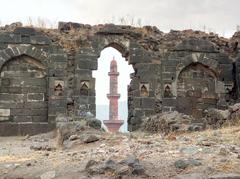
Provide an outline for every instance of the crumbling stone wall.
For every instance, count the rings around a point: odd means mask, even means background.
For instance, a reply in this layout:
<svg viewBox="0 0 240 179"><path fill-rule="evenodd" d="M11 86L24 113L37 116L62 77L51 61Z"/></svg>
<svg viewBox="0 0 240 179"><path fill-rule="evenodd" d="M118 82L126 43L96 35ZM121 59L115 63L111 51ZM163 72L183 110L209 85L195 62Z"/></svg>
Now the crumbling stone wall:
<svg viewBox="0 0 240 179"><path fill-rule="evenodd" d="M117 26L112 24L91 26L75 23L66 23L60 22L58 29L43 29L26 27L16 24L0 28L0 65L1 69L0 104L0 135L33 134L50 130L54 127L56 116L60 114L65 114L74 118L86 118L90 113L96 115L95 94L95 80L92 75L92 70L97 70L98 64L97 60L102 50L107 47L113 47L120 51L134 70L128 90L128 125L130 132L140 127L142 117L166 111L177 110L184 113L193 115L197 118L201 117L205 109L210 107L225 108L228 104L236 102L239 91L239 60L237 60L239 35L235 34L233 38L226 39L213 34L190 30L182 31L171 31L165 34L154 27L147 26L142 28L127 26Z"/></svg>
<svg viewBox="0 0 240 179"><path fill-rule="evenodd" d="M227 106L230 101L230 93L232 92L234 84L233 79L233 64L227 55L220 52L218 48L212 43L206 40L190 38L185 40L181 43L177 45L167 58L163 62L164 72L163 70L164 91L169 86L171 90L171 96L164 96L163 101L164 111L171 110L176 110L193 116L197 118L201 118L204 110L211 107L218 108L223 108Z"/></svg>

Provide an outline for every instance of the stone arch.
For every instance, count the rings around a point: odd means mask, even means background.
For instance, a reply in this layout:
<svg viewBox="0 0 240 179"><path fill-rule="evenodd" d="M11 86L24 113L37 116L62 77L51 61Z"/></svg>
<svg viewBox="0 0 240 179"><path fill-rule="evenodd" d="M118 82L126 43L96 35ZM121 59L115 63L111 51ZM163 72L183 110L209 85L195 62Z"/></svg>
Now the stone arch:
<svg viewBox="0 0 240 179"><path fill-rule="evenodd" d="M118 64L119 66L120 60L124 61L128 61L129 57L129 44L120 42L120 40L118 39L105 39L104 44L99 44L98 50L99 49L97 56L98 57L102 56L101 55L101 52L105 50L105 49L110 47L114 49L119 52L124 59L120 59ZM130 97L129 92L129 87L128 89L126 84L127 99L126 110L127 108L129 112L131 108L131 104L129 102ZM121 84L120 78L121 80L121 76L119 76L118 80L119 86L123 84L123 81ZM98 94L95 85L96 97L96 105L97 103L97 98ZM97 84L99 80L97 78L96 82L96 86ZM100 60L98 58L97 63L100 63ZM130 66L134 67L133 66L128 63L129 67ZM96 109L96 111L96 116L98 113ZM100 68L100 65L99 68L97 70L101 69ZM127 84L130 85L131 82ZM125 117L127 118L129 115ZM125 131L125 127L124 125L124 129ZM127 65L127 62L125 62L126 63ZM110 70L109 68L108 70ZM122 74L124 74L123 72ZM122 94L121 96L123 96ZM125 87L125 84L124 85Z"/></svg>
<svg viewBox="0 0 240 179"><path fill-rule="evenodd" d="M47 57L46 53L31 46L22 46L18 47L10 47L0 52L1 65L0 66L1 73L0 82L1 82L0 89L0 121L23 122L48 122L48 80L47 67L46 63Z"/></svg>
<svg viewBox="0 0 240 179"><path fill-rule="evenodd" d="M202 116L202 112L207 108L210 106L212 107L216 107L217 103L218 97L216 90L217 76L216 72L207 66L201 63L197 62L198 63L192 63L182 69L178 76L177 81L177 110L186 114L192 115L197 118Z"/></svg>
<svg viewBox="0 0 240 179"><path fill-rule="evenodd" d="M4 64L5 63L15 57L21 56L22 55L26 55L35 59L39 61L46 66L47 66L47 60L49 55L44 51L42 50L40 50L35 47L31 45L23 45L19 46L15 46L9 47L1 51L0 52L0 70Z"/></svg>
<svg viewBox="0 0 240 179"><path fill-rule="evenodd" d="M208 68L213 72L214 72L216 76L218 76L219 62L214 59L208 58L204 55L206 54L198 53L194 53L190 55L189 55L186 57L181 61L181 65L178 66L177 71L177 79L179 75L181 71L182 71L190 65L195 63L199 63Z"/></svg>
<svg viewBox="0 0 240 179"><path fill-rule="evenodd" d="M106 48L111 47L119 51L126 60L128 60L129 54L129 50L127 50L127 49L123 44L115 42L110 42L108 45L104 46L102 50L104 50Z"/></svg>

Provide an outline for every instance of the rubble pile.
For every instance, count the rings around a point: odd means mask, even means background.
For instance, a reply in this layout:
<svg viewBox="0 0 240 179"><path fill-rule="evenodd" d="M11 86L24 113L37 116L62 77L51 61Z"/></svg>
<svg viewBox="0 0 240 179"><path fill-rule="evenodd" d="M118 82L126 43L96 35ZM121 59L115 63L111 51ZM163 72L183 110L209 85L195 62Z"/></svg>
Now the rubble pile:
<svg viewBox="0 0 240 179"><path fill-rule="evenodd" d="M195 124L195 127L194 124L191 122L195 120L190 116L175 111L173 112L166 112L156 115L151 116L144 119L143 120L142 126L141 129L147 132L156 133L160 132L161 133L168 134L169 132L178 131L198 130L202 129L200 125L199 124Z"/></svg>

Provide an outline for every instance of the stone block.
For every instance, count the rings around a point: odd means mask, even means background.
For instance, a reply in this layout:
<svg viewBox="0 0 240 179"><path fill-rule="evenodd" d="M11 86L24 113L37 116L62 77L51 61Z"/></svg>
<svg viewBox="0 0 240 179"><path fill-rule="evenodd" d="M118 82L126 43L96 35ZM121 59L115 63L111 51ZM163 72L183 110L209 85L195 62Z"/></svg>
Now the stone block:
<svg viewBox="0 0 240 179"><path fill-rule="evenodd" d="M54 124L55 122L56 124L56 115L48 115L48 123Z"/></svg>
<svg viewBox="0 0 240 179"><path fill-rule="evenodd" d="M30 108L35 109L44 108L44 109L48 107L48 102L46 101L33 101L35 102L29 101L31 102L25 102L24 104L24 108Z"/></svg>
<svg viewBox="0 0 240 179"><path fill-rule="evenodd" d="M10 84L14 86L18 86L31 87L46 87L47 85L46 79L45 78L41 78L35 79L37 78L20 77L18 77L14 78L8 79Z"/></svg>
<svg viewBox="0 0 240 179"><path fill-rule="evenodd" d="M55 100L49 100L49 108L56 107L58 108L61 107L63 108L66 107L67 103L65 99L59 99Z"/></svg>
<svg viewBox="0 0 240 179"><path fill-rule="evenodd" d="M34 28L28 27L18 27L14 30L14 34L29 35L30 36L31 35L35 35L36 34L36 30Z"/></svg>
<svg viewBox="0 0 240 179"><path fill-rule="evenodd" d="M135 120L136 119L137 121L143 117L143 118L145 113L144 113L144 110L141 109L136 109L136 110L134 110L133 115ZM131 123L133 124L136 123L133 121ZM138 120L137 119L138 119Z"/></svg>
<svg viewBox="0 0 240 179"><path fill-rule="evenodd" d="M75 73L77 76L82 78L83 80L84 78L87 79L92 78L92 70L86 69L75 69Z"/></svg>
<svg viewBox="0 0 240 179"><path fill-rule="evenodd" d="M99 57L98 55L97 57L97 53L86 53L82 54L76 54L75 56L75 60L78 61L80 60L85 61L85 60L90 61L97 62Z"/></svg>
<svg viewBox="0 0 240 179"><path fill-rule="evenodd" d="M178 44L175 48L176 51L186 51L203 52L210 52L215 53L219 51L215 48L214 44L209 41L204 39L189 38L185 40L184 39L182 43Z"/></svg>
<svg viewBox="0 0 240 179"><path fill-rule="evenodd" d="M170 112L171 110L171 106L163 106L163 112Z"/></svg>
<svg viewBox="0 0 240 179"><path fill-rule="evenodd" d="M51 54L49 58L50 59L52 63L57 62L67 62L67 55L65 54Z"/></svg>
<svg viewBox="0 0 240 179"><path fill-rule="evenodd" d="M78 69L84 69L97 70L98 66L98 65L97 61L83 60L77 60L76 63Z"/></svg>
<svg viewBox="0 0 240 179"><path fill-rule="evenodd" d="M10 59L11 59L11 56L9 55L4 51L0 51L0 57L5 60L3 61L5 62Z"/></svg>
<svg viewBox="0 0 240 179"><path fill-rule="evenodd" d="M18 94L22 94L23 92L22 88L20 87L8 87L2 86L0 89L0 93L5 93Z"/></svg>
<svg viewBox="0 0 240 179"><path fill-rule="evenodd" d="M3 50L7 48L8 46L8 44L2 43L0 41L0 50Z"/></svg>
<svg viewBox="0 0 240 179"><path fill-rule="evenodd" d="M0 109L0 116L2 117L6 117L10 116L10 109Z"/></svg>
<svg viewBox="0 0 240 179"><path fill-rule="evenodd" d="M49 69L49 73L48 76L51 77L66 77L67 75L67 71L64 69Z"/></svg>
<svg viewBox="0 0 240 179"><path fill-rule="evenodd" d="M25 98L25 95L23 94L0 94L0 104L3 103L13 102L14 104L14 102L17 103L23 103Z"/></svg>
<svg viewBox="0 0 240 179"><path fill-rule="evenodd" d="M15 56L15 55L14 51L10 48L7 48L5 51L5 53L9 55L11 58Z"/></svg>
<svg viewBox="0 0 240 179"><path fill-rule="evenodd" d="M151 55L146 51L142 50L144 49L141 49L137 50L133 51L135 52L129 53L132 55L129 58L129 64L145 63L151 63L152 59Z"/></svg>
<svg viewBox="0 0 240 179"><path fill-rule="evenodd" d="M12 116L13 123L14 122L32 122L32 116Z"/></svg>
<svg viewBox="0 0 240 179"><path fill-rule="evenodd" d="M15 108L23 108L24 107L24 103L22 101L21 103L12 101L1 101L0 99L0 108L6 109Z"/></svg>
<svg viewBox="0 0 240 179"><path fill-rule="evenodd" d="M49 107L48 115L53 116L57 116L59 114L65 114L67 109L65 108L67 107L54 107L56 108L52 107L50 109Z"/></svg>
<svg viewBox="0 0 240 179"><path fill-rule="evenodd" d="M48 67L55 69L63 69L61 70L67 69L67 63L66 62L62 62L58 61L59 62L54 62Z"/></svg>
<svg viewBox="0 0 240 179"><path fill-rule="evenodd" d="M0 43L21 43L21 36L16 34L4 33L2 34L0 34Z"/></svg>
<svg viewBox="0 0 240 179"><path fill-rule="evenodd" d="M13 108L10 112L11 116L47 116L47 109L43 108L36 109L32 108L34 109L26 108L21 108L17 109Z"/></svg>
<svg viewBox="0 0 240 179"><path fill-rule="evenodd" d="M145 80L149 81L154 79L159 78L160 74L159 76L161 66L157 64L153 64L139 63L140 64L136 64L135 67L137 70L136 76L140 77L141 80Z"/></svg>
<svg viewBox="0 0 240 179"><path fill-rule="evenodd" d="M28 93L27 96L27 101L29 102L44 101L44 97L45 99L44 95L45 97L44 93Z"/></svg>
<svg viewBox="0 0 240 179"><path fill-rule="evenodd" d="M156 114L157 113L153 110L155 109L146 109L144 110L145 112L144 113L146 117L149 116Z"/></svg>
<svg viewBox="0 0 240 179"><path fill-rule="evenodd" d="M163 72L167 72L174 73L176 72L176 66L164 66L163 68Z"/></svg>
<svg viewBox="0 0 240 179"><path fill-rule="evenodd" d="M162 62L162 66L176 66L180 63L179 60L175 59L166 59L168 60L163 60Z"/></svg>
<svg viewBox="0 0 240 179"><path fill-rule="evenodd" d="M3 122L4 123L0 123L0 136L8 136L19 135L19 132L18 134L19 130L18 129L19 125L17 123Z"/></svg>
<svg viewBox="0 0 240 179"><path fill-rule="evenodd" d="M19 125L19 130L18 128L19 132L18 135L24 136L29 135L35 135L40 133L44 133L48 132L56 128L55 124L45 123L39 122L41 123L24 123Z"/></svg>
<svg viewBox="0 0 240 179"><path fill-rule="evenodd" d="M142 98L136 97L134 97L133 100L132 107L137 108L141 108Z"/></svg>
<svg viewBox="0 0 240 179"><path fill-rule="evenodd" d="M51 44L51 41L48 37L40 35L33 35L35 36L31 36L30 39L30 43L32 44L43 45L47 45Z"/></svg>
<svg viewBox="0 0 240 179"><path fill-rule="evenodd" d="M142 98L141 100L140 107L145 109L146 108L154 109L155 105L155 99L153 98L145 97L147 98Z"/></svg>
<svg viewBox="0 0 240 179"><path fill-rule="evenodd" d="M47 89L44 85L43 87L39 86L31 86L27 87L21 87L22 93L25 93L23 94L28 93L46 93L47 91Z"/></svg>
<svg viewBox="0 0 240 179"><path fill-rule="evenodd" d="M9 121L9 117L6 117L0 116L0 122L2 122Z"/></svg>
<svg viewBox="0 0 240 179"><path fill-rule="evenodd" d="M162 79L167 80L174 80L176 76L176 73L164 72L162 74Z"/></svg>
<svg viewBox="0 0 240 179"><path fill-rule="evenodd" d="M32 116L32 122L48 122L48 117L46 116Z"/></svg>
<svg viewBox="0 0 240 179"><path fill-rule="evenodd" d="M162 105L165 106L175 106L176 104L176 99L174 98L164 98L162 101Z"/></svg>

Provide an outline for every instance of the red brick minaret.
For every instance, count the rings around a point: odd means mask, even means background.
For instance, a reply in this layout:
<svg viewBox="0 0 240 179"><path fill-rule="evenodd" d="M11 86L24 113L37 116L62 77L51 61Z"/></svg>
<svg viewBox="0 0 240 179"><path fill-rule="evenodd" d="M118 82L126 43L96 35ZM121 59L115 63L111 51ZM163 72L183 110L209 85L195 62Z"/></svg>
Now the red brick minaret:
<svg viewBox="0 0 240 179"><path fill-rule="evenodd" d="M118 99L120 98L120 94L118 94L118 79L119 73L117 70L117 63L115 59L113 58L110 65L110 71L108 74L110 78L110 92L107 96L109 100L109 120L104 120L103 122L106 126L109 132L117 132L121 126L124 122L123 120L119 120L118 115Z"/></svg>

